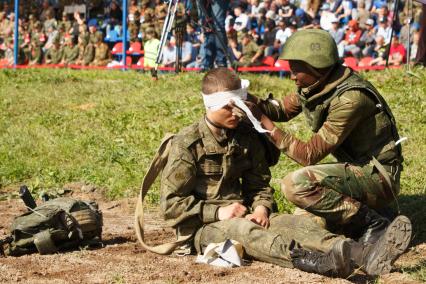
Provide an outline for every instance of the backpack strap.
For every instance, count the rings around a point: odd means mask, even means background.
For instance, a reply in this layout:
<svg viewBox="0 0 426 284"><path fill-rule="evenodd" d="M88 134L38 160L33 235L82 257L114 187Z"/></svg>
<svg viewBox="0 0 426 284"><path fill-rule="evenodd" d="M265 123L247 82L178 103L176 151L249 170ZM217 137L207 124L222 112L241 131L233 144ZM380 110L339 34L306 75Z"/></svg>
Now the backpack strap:
<svg viewBox="0 0 426 284"><path fill-rule="evenodd" d="M168 133L163 139L153 159L147 172L144 177L137 202L136 206L134 227L138 239L143 248L154 253L166 255L166 254L170 254L178 247L182 245L190 239L192 235L179 236L176 241L154 246L151 246L145 243L144 238L144 221L143 202L151 186L165 166L167 162L172 139L176 135Z"/></svg>

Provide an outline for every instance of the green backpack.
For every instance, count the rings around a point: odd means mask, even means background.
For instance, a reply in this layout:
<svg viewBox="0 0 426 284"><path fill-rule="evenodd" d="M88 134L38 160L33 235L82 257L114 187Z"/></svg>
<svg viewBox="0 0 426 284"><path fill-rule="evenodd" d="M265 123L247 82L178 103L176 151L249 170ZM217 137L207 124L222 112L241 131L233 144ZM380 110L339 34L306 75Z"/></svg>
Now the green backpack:
<svg viewBox="0 0 426 284"><path fill-rule="evenodd" d="M101 244L102 222L102 214L98 209L98 205L94 202L88 203L68 197L61 197L47 201L26 213L15 218L11 227L11 236L4 242L6 247L4 250L5 255L16 256L37 252L41 254L50 254L63 250L75 248L82 245Z"/></svg>

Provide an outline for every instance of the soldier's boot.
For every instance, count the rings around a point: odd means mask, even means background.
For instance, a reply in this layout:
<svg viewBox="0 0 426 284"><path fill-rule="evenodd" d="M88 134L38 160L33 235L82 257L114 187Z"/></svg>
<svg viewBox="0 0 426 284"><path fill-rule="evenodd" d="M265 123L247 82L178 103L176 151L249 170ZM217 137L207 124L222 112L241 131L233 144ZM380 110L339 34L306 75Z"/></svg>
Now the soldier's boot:
<svg viewBox="0 0 426 284"><path fill-rule="evenodd" d="M412 233L412 226L410 221L406 216L400 215L391 223L374 244L368 244L352 241L350 243L351 257L355 265L369 275L374 276L390 273L393 264L397 259L407 248L410 242Z"/></svg>
<svg viewBox="0 0 426 284"><path fill-rule="evenodd" d="M372 244L376 243L378 239L382 236L389 224L389 220L380 215L374 210L363 204L360 208L358 212L354 215L348 225L352 226L355 228L360 228L362 236L357 240L361 243L366 244Z"/></svg>
<svg viewBox="0 0 426 284"><path fill-rule="evenodd" d="M293 266L303 271L320 274L325 276L347 278L353 271L353 267L350 256L351 251L350 246L350 242L346 240L339 240L328 253L326 253L315 251L309 251L302 248L295 248L290 251L290 253L292 260Z"/></svg>

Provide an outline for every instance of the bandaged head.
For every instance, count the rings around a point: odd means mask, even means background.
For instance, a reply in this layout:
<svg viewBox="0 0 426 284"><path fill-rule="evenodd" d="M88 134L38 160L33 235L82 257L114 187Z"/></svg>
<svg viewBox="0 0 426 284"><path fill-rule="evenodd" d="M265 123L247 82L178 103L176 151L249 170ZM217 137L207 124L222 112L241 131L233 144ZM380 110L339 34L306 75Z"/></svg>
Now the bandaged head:
<svg viewBox="0 0 426 284"><path fill-rule="evenodd" d="M250 84L249 80L241 79L241 88L236 90L216 92L215 93L207 94L202 93L204 104L207 110L216 111L228 105L232 102L239 108L244 111L244 112L252 123L254 127L258 132L263 133L268 131L262 128L260 123L253 115L249 108L245 104L244 102L247 98L247 90Z"/></svg>

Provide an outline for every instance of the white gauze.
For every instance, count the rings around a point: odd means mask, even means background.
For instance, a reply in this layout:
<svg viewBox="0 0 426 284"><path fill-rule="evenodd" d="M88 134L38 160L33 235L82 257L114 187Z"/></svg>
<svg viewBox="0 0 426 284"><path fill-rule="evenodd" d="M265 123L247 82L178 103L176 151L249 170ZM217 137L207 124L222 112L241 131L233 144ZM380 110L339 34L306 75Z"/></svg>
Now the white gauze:
<svg viewBox="0 0 426 284"><path fill-rule="evenodd" d="M249 108L245 104L243 100L247 100L247 90L250 84L249 80L241 79L241 88L236 90L220 92L213 93L207 95L202 93L203 99L206 109L213 111L219 110L221 108L227 105L232 101L234 102L236 106L243 110L253 125L256 130L260 133L270 132L262 127L260 122L255 118Z"/></svg>

